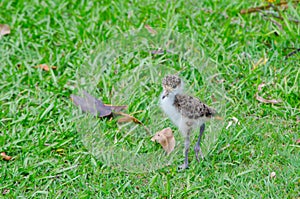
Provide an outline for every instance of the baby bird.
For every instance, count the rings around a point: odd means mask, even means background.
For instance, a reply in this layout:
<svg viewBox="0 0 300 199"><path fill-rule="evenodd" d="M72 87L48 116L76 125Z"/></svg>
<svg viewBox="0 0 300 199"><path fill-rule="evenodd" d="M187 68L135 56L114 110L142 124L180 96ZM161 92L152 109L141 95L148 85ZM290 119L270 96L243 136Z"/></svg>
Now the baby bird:
<svg viewBox="0 0 300 199"><path fill-rule="evenodd" d="M179 129L182 135L185 139L185 156L184 163L178 168L181 170L188 168L188 156L190 145L190 135L193 129L200 128L199 136L196 144L194 148L195 154L197 161L199 161L199 152L202 159L204 158L200 147L200 143L205 127L205 121L206 121L216 115L216 111L200 101L196 98L185 94L183 94L183 83L181 79L176 75L168 75L164 77L162 82L163 92L160 98L160 104L162 109L168 116L171 120Z"/></svg>

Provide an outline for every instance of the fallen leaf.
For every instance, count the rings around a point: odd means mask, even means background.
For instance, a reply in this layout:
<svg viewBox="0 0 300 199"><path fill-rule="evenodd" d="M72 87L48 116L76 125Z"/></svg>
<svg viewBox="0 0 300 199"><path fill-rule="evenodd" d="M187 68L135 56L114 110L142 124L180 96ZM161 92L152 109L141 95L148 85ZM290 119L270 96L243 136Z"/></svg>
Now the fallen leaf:
<svg viewBox="0 0 300 199"><path fill-rule="evenodd" d="M132 116L122 112L117 112L116 114L124 116L118 119L118 123L131 122L138 123L136 124L141 124L143 123L136 118Z"/></svg>
<svg viewBox="0 0 300 199"><path fill-rule="evenodd" d="M5 154L7 153L3 152L2 151L1 156L4 160L8 161L12 159L12 157Z"/></svg>
<svg viewBox="0 0 300 199"><path fill-rule="evenodd" d="M113 111L114 111L118 112L127 108L127 106L125 105L120 106L116 106L108 104L104 104L105 106L109 108Z"/></svg>
<svg viewBox="0 0 300 199"><path fill-rule="evenodd" d="M7 35L11 33L10 28L7 24L0 24L0 36L2 36Z"/></svg>
<svg viewBox="0 0 300 199"><path fill-rule="evenodd" d="M175 144L175 139L172 132L171 128L168 127L156 133L151 139L151 141L155 142L155 141L161 144L163 148L166 152L168 155L174 150Z"/></svg>
<svg viewBox="0 0 300 199"><path fill-rule="evenodd" d="M270 99L272 100L265 99L262 97L257 94L259 93L256 93L255 96L257 100L263 103L266 103L277 104L282 102L282 100L278 99L280 100Z"/></svg>
<svg viewBox="0 0 300 199"><path fill-rule="evenodd" d="M103 104L103 102L90 95L90 94L85 91L83 91L83 93L84 97L77 96L72 94L70 97L71 97L71 99L75 105L80 107L83 112L89 113L97 117L103 118L102 117L116 116L120 115L124 117L118 119L118 123L127 122L133 122L142 125L147 132L147 133L151 134L150 130L139 120L136 118L120 111L127 108L127 106L123 105L124 106L119 106Z"/></svg>
<svg viewBox="0 0 300 199"><path fill-rule="evenodd" d="M71 99L75 105L80 107L83 112L91 113L93 115L102 118L100 117L104 117L112 115L112 111L119 111L124 109L128 107L126 106L122 106L104 105L102 101L95 98L85 91L83 91L83 93L84 97L80 97L72 94L71 97Z"/></svg>
<svg viewBox="0 0 300 199"><path fill-rule="evenodd" d="M49 67L47 64L41 64L33 67L35 68L39 68L44 70L45 71L50 71L50 67L53 71L54 70L58 69L56 68L58 67L54 66Z"/></svg>
<svg viewBox="0 0 300 199"><path fill-rule="evenodd" d="M144 26L148 31L148 32L154 35L157 34L157 30L156 32L152 27L147 24Z"/></svg>
<svg viewBox="0 0 300 199"><path fill-rule="evenodd" d="M276 177L276 173L275 172L271 172L270 175L271 178L275 178Z"/></svg>
<svg viewBox="0 0 300 199"><path fill-rule="evenodd" d="M141 121L134 117L125 113L121 112L114 112L114 115L120 115L124 117L119 118L117 122L120 123L131 122L135 122L133 123L139 124L143 126L147 133L151 135L151 132Z"/></svg>
<svg viewBox="0 0 300 199"><path fill-rule="evenodd" d="M8 189L4 189L2 193L2 195L5 195L9 193L11 191Z"/></svg>

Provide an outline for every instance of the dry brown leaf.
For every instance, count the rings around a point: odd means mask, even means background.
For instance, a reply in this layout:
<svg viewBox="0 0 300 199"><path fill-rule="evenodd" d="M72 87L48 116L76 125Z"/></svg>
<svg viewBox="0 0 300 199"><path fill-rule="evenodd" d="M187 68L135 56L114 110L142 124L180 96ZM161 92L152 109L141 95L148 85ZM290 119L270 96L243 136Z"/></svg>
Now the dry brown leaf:
<svg viewBox="0 0 300 199"><path fill-rule="evenodd" d="M283 101L281 99L275 100L277 99L270 99L272 100L265 99L262 97L258 95L258 93L255 94L257 100L263 103L267 103L276 104L280 103Z"/></svg>
<svg viewBox="0 0 300 199"><path fill-rule="evenodd" d="M132 122L132 120L133 122L132 117L126 116L119 118L117 122L120 123Z"/></svg>
<svg viewBox="0 0 300 199"><path fill-rule="evenodd" d="M136 124L141 124L143 123L136 118L132 116L122 112L116 112L115 114L124 116L118 119L118 123L131 122L138 123Z"/></svg>
<svg viewBox="0 0 300 199"><path fill-rule="evenodd" d="M173 135L172 131L170 127L168 127L156 133L151 139L151 141L155 142L155 141L161 144L164 150L165 150L168 155L174 150L175 144L175 139Z"/></svg>
<svg viewBox="0 0 300 199"><path fill-rule="evenodd" d="M116 111L117 112L127 108L127 106L116 106L103 104L103 102L99 99L97 99L91 95L87 92L86 91L82 91L82 92L84 96L83 97L77 96L72 94L70 97L71 97L71 99L75 105L80 107L83 112L86 112L98 117L102 118L103 117L107 117L112 116L112 111Z"/></svg>
<svg viewBox="0 0 300 199"><path fill-rule="evenodd" d="M114 111L118 112L127 108L127 106L125 105L117 106L109 104L104 104L105 107L109 108L113 111Z"/></svg>
<svg viewBox="0 0 300 199"><path fill-rule="evenodd" d="M157 34L157 30L156 32L152 27L147 24L144 26L148 31L148 32L154 35Z"/></svg>
<svg viewBox="0 0 300 199"><path fill-rule="evenodd" d="M0 36L2 36L7 35L11 33L10 28L7 24L0 24Z"/></svg>
<svg viewBox="0 0 300 199"><path fill-rule="evenodd" d="M55 66L51 66L51 67L46 64L41 64L33 67L35 68L39 68L44 70L45 71L50 71L50 67L52 70L56 70L58 68Z"/></svg>
<svg viewBox="0 0 300 199"><path fill-rule="evenodd" d="M127 108L128 107L124 105L122 106L117 106L105 104L99 99L97 99L85 91L83 91L83 93L84 97L77 96L72 94L70 97L71 97L71 99L75 105L80 107L83 112L86 112L98 117L102 118L105 117L114 117L120 115L124 117L118 119L118 123L127 122L133 122L142 125L147 132L147 133L151 134L150 130L139 120L136 118L120 111Z"/></svg>
<svg viewBox="0 0 300 199"><path fill-rule="evenodd" d="M120 123L130 122L134 122L135 123L143 126L143 127L150 136L151 134L151 132L141 121L134 117L125 113L121 112L114 112L114 115L120 115L124 117L119 118L117 122Z"/></svg>
<svg viewBox="0 0 300 199"><path fill-rule="evenodd" d="M5 154L7 153L3 152L2 151L1 156L4 160L8 161L12 159L12 157Z"/></svg>

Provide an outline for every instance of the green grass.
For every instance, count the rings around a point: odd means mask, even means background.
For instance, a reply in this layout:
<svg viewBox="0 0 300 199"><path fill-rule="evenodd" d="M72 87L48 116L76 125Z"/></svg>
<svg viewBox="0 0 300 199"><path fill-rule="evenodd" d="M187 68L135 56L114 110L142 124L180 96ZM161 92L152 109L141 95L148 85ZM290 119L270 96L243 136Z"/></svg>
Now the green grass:
<svg viewBox="0 0 300 199"><path fill-rule="evenodd" d="M299 120L300 114L300 53L284 59L295 48L300 48L300 26L286 19L291 17L300 21L300 4L281 13L286 21L280 21L282 29L257 13L244 15L239 14L239 10L265 4L265 1L206 1L199 3L184 1L164 1L157 3L149 0L124 2L120 1L104 2L79 1L72 3L64 0L39 2L5 1L0 2L0 24L10 24L11 34L0 38L0 149L14 158L9 161L0 160L0 196L6 198L200 198L298 198L300 194L300 152L296 140L300 138ZM190 168L183 172L177 172L177 165L183 161L182 140L177 130L159 109L158 100L161 90L160 81L164 74L179 72L186 82L188 92L212 104L211 93L215 93L214 86L221 89L223 95L222 106L224 125L210 153L199 164L194 160L193 153L190 154ZM142 127L131 124L119 127L115 119L98 120L79 113L70 100L70 95L84 88L107 103L128 105L128 113L132 113L154 132L169 126L175 131L178 152L169 166L143 172L133 172L140 162L122 162L118 165L109 164L95 151L90 150L90 144L95 144L97 149L102 146L103 140L89 142L84 138L103 138L114 148L128 147L132 151L140 149L147 158L161 150L159 146L152 143ZM194 37L195 45L203 56L192 66L179 55L151 56L147 51L129 46L125 52L111 52L113 45L108 41L115 41L115 37L132 30L142 29L146 23L156 30L171 30L189 38ZM120 55L114 62L96 62L90 68L90 62L101 52L109 53L113 56ZM281 99L282 103L272 105L259 102L254 98L257 92L266 99ZM44 63L57 66L57 70L46 72L32 67ZM217 81L208 81L203 67L206 63L206 68L213 67L209 72L218 73ZM225 128L232 117L238 117L240 124ZM262 58L268 58L267 63L253 67ZM257 88L263 81L267 85L258 92ZM270 177L271 172L277 173L275 178ZM99 48L102 44L107 45L107 49ZM133 169L120 167L132 165ZM10 190L6 195L1 193Z"/></svg>

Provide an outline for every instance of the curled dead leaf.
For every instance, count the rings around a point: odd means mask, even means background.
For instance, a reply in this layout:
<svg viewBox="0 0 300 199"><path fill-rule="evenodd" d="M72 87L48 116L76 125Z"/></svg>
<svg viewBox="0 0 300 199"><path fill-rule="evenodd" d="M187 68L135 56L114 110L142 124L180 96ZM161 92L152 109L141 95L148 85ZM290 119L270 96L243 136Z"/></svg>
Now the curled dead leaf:
<svg viewBox="0 0 300 199"><path fill-rule="evenodd" d="M3 152L2 151L1 156L3 159L4 160L8 161L12 159L12 157L5 154L7 153Z"/></svg>
<svg viewBox="0 0 300 199"><path fill-rule="evenodd" d="M49 66L46 64L41 64L33 67L35 68L39 68L45 71L50 71L50 67L52 70L56 70L58 68L55 66Z"/></svg>
<svg viewBox="0 0 300 199"><path fill-rule="evenodd" d="M136 124L141 124L143 123L136 118L132 116L122 112L117 112L116 114L124 116L118 119L118 123L131 122L138 123Z"/></svg>
<svg viewBox="0 0 300 199"><path fill-rule="evenodd" d="M165 150L168 155L174 150L175 144L175 139L173 135L172 131L170 127L168 127L156 133L151 139L151 141L155 142L155 141L161 144L164 150Z"/></svg>
<svg viewBox="0 0 300 199"><path fill-rule="evenodd" d="M267 103L276 104L280 103L283 101L281 99L275 100L277 99L270 99L272 100L265 99L262 97L257 94L259 93L256 93L255 96L257 100L263 103Z"/></svg>
<svg viewBox="0 0 300 199"><path fill-rule="evenodd" d="M84 90L83 92L84 97L77 96L72 94L70 97L73 102L76 106L80 107L83 112L86 112L98 117L102 118L103 117L108 117L120 115L124 117L118 119L118 123L127 122L133 122L142 125L147 132L147 133L151 134L150 131L141 121L134 117L120 111L127 108L127 106L118 106L103 104L103 102L99 99L97 99Z"/></svg>
<svg viewBox="0 0 300 199"><path fill-rule="evenodd" d="M143 127L150 136L151 134L151 132L141 121L134 117L125 113L121 112L114 112L114 115L120 115L124 117L119 118L117 122L120 123L130 122L134 122L135 123L143 126Z"/></svg>
<svg viewBox="0 0 300 199"><path fill-rule="evenodd" d="M105 107L109 108L113 111L114 111L118 112L127 108L127 106L126 105L116 106L109 104L104 104Z"/></svg>
<svg viewBox="0 0 300 199"><path fill-rule="evenodd" d="M71 97L71 99L75 105L80 107L83 112L86 112L91 114L95 116L102 117L112 116L112 111L119 111L127 108L127 106L120 106L106 105L99 99L97 99L89 94L88 92L84 91L83 92L84 97L77 96L72 94Z"/></svg>
<svg viewBox="0 0 300 199"><path fill-rule="evenodd" d="M6 35L10 34L11 33L10 28L7 24L0 24L0 37Z"/></svg>

